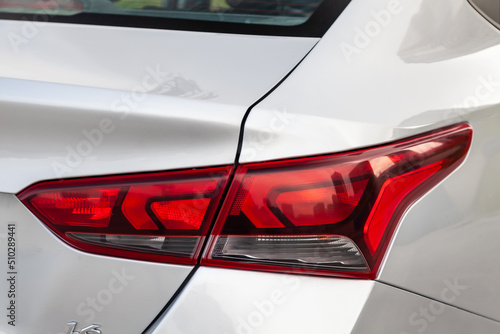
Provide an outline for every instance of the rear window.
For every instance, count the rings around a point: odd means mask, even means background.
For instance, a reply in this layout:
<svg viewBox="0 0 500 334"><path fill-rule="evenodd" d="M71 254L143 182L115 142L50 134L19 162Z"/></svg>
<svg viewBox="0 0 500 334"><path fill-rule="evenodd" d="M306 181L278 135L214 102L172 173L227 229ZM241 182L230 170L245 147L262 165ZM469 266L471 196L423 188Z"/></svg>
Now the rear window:
<svg viewBox="0 0 500 334"><path fill-rule="evenodd" d="M245 30L255 30L251 26L268 27L267 31L260 29L262 34L281 35L318 36L323 34L348 4L350 0L0 0L0 18L13 19L30 16L34 20L131 26L160 27L158 21L163 19L163 26L176 29L180 23L185 30L222 31L216 26L224 23L226 32L232 32L231 25L237 29L233 32L241 33ZM241 25L248 27L244 30ZM191 21L191 28L189 23L184 21ZM247 33L260 33L250 31Z"/></svg>

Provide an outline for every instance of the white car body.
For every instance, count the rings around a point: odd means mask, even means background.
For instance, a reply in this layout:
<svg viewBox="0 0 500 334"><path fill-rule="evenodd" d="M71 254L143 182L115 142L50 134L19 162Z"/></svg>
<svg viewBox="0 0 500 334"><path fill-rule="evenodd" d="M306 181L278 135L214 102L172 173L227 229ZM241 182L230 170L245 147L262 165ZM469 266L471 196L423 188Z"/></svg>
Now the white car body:
<svg viewBox="0 0 500 334"><path fill-rule="evenodd" d="M8 223L17 226L17 272L0 280L0 304L6 315L0 323L0 334L66 334L69 322L77 322L75 332L98 323L103 334L154 334L375 333L500 333L500 187L500 31L465 0L353 0L322 38L266 36L44 22L0 19L0 35L7 37L0 45L0 213L4 230L0 232L0 262L8 259ZM375 280L295 275L214 267L157 263L104 256L79 251L59 239L15 196L37 181L241 164L343 152L388 143L459 123L469 123L474 132L471 148L462 165L409 208L400 221ZM16 276L15 325L9 324L9 292L11 275ZM177 78L188 85L181 93L172 93L169 81ZM24 38L13 43L13 33Z"/></svg>

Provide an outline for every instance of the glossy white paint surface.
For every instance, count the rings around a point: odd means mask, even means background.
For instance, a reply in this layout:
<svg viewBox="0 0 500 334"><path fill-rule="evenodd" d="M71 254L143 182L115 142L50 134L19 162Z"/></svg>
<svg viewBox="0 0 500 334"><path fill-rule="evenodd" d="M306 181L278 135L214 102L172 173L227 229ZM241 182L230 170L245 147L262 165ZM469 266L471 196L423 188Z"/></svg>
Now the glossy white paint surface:
<svg viewBox="0 0 500 334"><path fill-rule="evenodd" d="M292 334L307 333L350 333L374 285L372 281L351 280L265 273L215 268L200 267L181 294L155 327L146 334L193 334L197 333L218 334L235 333L239 334L288 333Z"/></svg>
<svg viewBox="0 0 500 334"><path fill-rule="evenodd" d="M376 282L351 334L390 333L403 334L435 333L446 334L467 334L476 333L492 334L500 332L500 323L491 320L427 298L383 284ZM445 284L443 290L448 288Z"/></svg>
<svg viewBox="0 0 500 334"><path fill-rule="evenodd" d="M0 24L0 35L7 38L0 46L0 77L23 79L126 91L130 91L142 83L147 74L153 72L162 79L157 84L166 89L162 90L145 87L148 92L172 96L199 97L194 90L187 89L194 84L201 92L210 93L210 101L247 107L279 81L310 49L319 40L314 38L292 38L193 32L167 30L52 23L34 25L33 37L24 36L29 29L26 22L2 20ZM176 90L167 92L167 80L177 78ZM25 39L15 39L16 35Z"/></svg>
<svg viewBox="0 0 500 334"><path fill-rule="evenodd" d="M500 321L500 289L497 281L500 276L500 254L498 247L500 236L500 175L500 107L493 107L471 115L467 119L474 128L473 143L468 158L458 170L417 203L408 213L401 223L383 269L380 274L379 280L398 286L484 316ZM457 287L455 292L444 293L448 281Z"/></svg>
<svg viewBox="0 0 500 334"><path fill-rule="evenodd" d="M0 126L0 191L14 193L35 182L46 179L54 179L80 176L112 174L198 167L233 163L236 150L241 119L245 110L242 106L230 106L222 104L155 95L147 96L139 105L137 110L121 111L109 107L126 92L23 80L0 79L0 85L6 84L0 92L1 121ZM31 92L27 98L25 91Z"/></svg>
<svg viewBox="0 0 500 334"><path fill-rule="evenodd" d="M51 334L64 334L68 321L77 321L80 325L101 324L104 333L141 333L161 310L191 270L189 266L166 265L97 256L77 251L60 241L39 222L12 194L0 194L0 213L1 221L0 242L0 257L4 263L4 277L0 282L0 299L3 311L0 332L11 334L44 333ZM17 273L16 278L15 298L8 298L8 291L12 289L7 281L7 239L8 225L12 223L16 224L16 245L17 259L15 267ZM15 326L8 325L7 308L10 304L10 300L15 300L16 312Z"/></svg>
<svg viewBox="0 0 500 334"><path fill-rule="evenodd" d="M241 162L259 161L343 151L398 139L459 121L462 114L487 106L500 103L500 67L495 60L500 59L500 32L485 20L464 0L429 0L409 1L387 0L357 0L352 2L319 43L283 84L252 110L246 122ZM277 114L286 115L286 122L276 123ZM380 19L379 15L387 15L385 20Z"/></svg>
<svg viewBox="0 0 500 334"><path fill-rule="evenodd" d="M45 24L38 34L24 43L14 46L7 42L0 44L0 174L0 191L15 193L32 183L45 179L187 168L229 164L234 162L242 118L249 106L257 100L286 75L318 40L310 38L302 39L235 35L61 24ZM22 33L25 21L0 21L0 36ZM93 142L85 133L94 133ZM92 130L100 130L100 135Z"/></svg>
<svg viewBox="0 0 500 334"><path fill-rule="evenodd" d="M459 334L482 333L497 333L500 329L500 323L485 318L421 296L377 282L360 280L352 280L249 272L216 268L200 267L192 278L179 297L160 319L157 325L144 334L193 334L197 333L218 334L232 333L236 334L315 333L357 334L380 333L412 334L421 333L455 333Z"/></svg>

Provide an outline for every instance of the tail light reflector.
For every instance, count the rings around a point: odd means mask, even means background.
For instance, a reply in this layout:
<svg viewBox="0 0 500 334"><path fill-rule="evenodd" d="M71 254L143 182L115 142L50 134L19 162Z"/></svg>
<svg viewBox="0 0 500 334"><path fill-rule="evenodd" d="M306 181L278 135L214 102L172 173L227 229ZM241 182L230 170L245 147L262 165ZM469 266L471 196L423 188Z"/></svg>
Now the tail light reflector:
<svg viewBox="0 0 500 334"><path fill-rule="evenodd" d="M101 177L39 183L22 192L19 197L28 208L57 235L71 245L84 251L101 254L144 260L190 264L196 263L203 242L213 218L231 170L229 167L125 176Z"/></svg>
<svg viewBox="0 0 500 334"><path fill-rule="evenodd" d="M469 125L460 125L380 147L333 155L272 162L255 163L239 166L217 222L202 264L217 266L285 272L301 272L327 275L374 278L394 229L407 208L453 171L464 159L471 142L472 130Z"/></svg>

